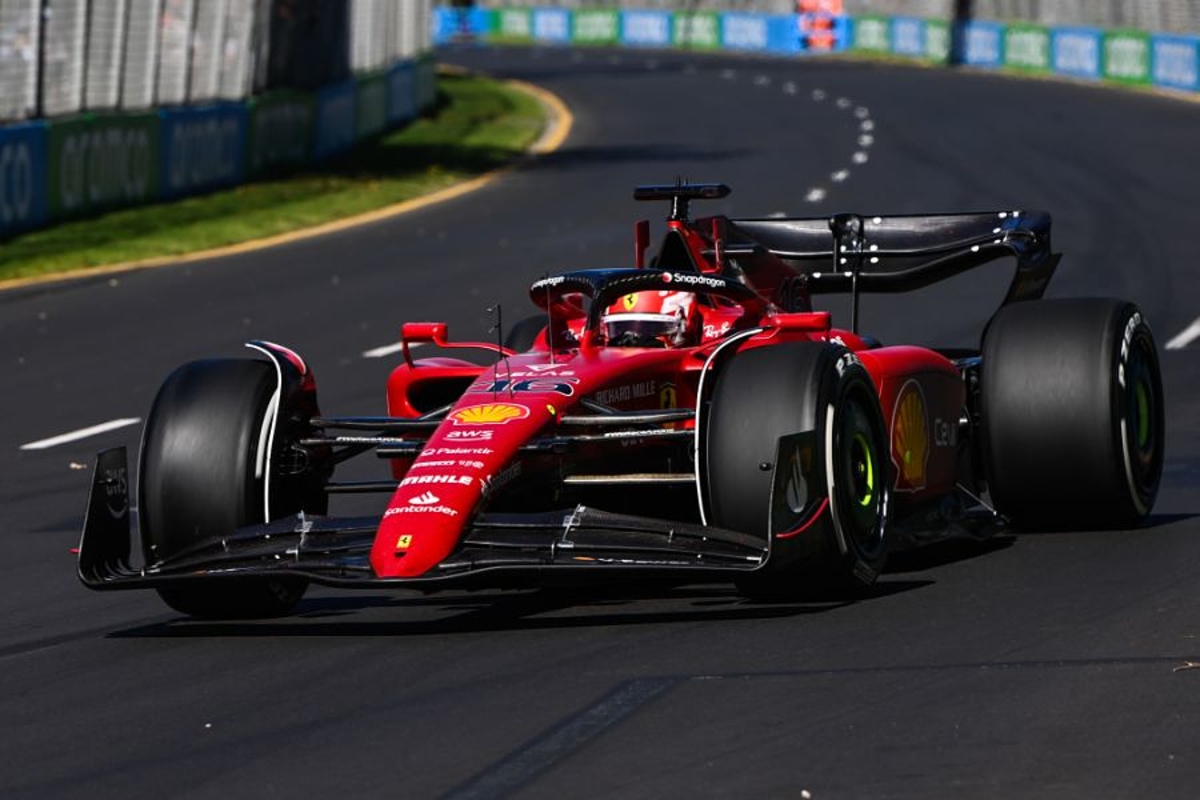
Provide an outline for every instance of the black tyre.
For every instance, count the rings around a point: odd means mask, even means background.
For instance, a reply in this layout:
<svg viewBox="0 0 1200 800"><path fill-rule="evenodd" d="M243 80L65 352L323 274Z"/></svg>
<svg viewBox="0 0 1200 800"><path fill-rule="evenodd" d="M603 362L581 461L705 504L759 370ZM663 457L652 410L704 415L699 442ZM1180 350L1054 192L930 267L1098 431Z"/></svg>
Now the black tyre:
<svg viewBox="0 0 1200 800"><path fill-rule="evenodd" d="M712 525L771 538L771 555L766 565L737 583L745 595L770 599L781 599L862 588L874 582L887 556L886 534L890 487L887 431L879 406L877 392L867 372L847 349L834 345L805 342L753 349L736 355L718 376L707 424L705 459ZM815 459L826 485L814 491L803 485L798 465ZM827 492L830 507L813 516L814 503ZM778 468L796 472L776 481L776 459L788 459ZM812 430L807 443L792 435Z"/></svg>
<svg viewBox="0 0 1200 800"><path fill-rule="evenodd" d="M511 328L504 340L504 347L519 353L526 352L530 350L547 323L545 314L522 319Z"/></svg>
<svg viewBox="0 0 1200 800"><path fill-rule="evenodd" d="M992 502L1019 529L1129 528L1145 518L1153 506L1162 472L1164 435L1163 398L1158 358L1151 330L1139 310L1129 302L1091 298L1022 302L1002 309L991 322L984 338L981 380L981 416L984 467Z"/></svg>
<svg viewBox="0 0 1200 800"><path fill-rule="evenodd" d="M229 535L240 525L265 521L264 479L255 473L261 468L269 403L275 388L275 372L270 363L254 360L206 360L184 364L167 378L154 401L145 429L139 468L139 510L144 560L149 566L173 558L190 549ZM291 610L305 592L306 581L290 578L210 579L158 589L168 606L187 615L208 618L245 618L279 616ZM297 512L301 504L293 492L272 491L271 517L276 518Z"/></svg>

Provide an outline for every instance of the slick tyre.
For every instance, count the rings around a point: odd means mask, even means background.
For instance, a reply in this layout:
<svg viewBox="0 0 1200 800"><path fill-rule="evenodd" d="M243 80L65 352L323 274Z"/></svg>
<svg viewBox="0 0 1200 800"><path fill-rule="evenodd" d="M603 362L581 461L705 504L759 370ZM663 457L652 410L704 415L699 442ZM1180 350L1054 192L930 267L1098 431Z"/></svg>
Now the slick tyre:
<svg viewBox="0 0 1200 800"><path fill-rule="evenodd" d="M887 556L886 534L890 486L887 433L873 382L856 358L845 347L807 341L739 352L718 376L707 422L704 464L713 525L770 538L770 557L765 565L737 582L740 590L750 597L774 600L855 592L873 583ZM815 460L824 485L808 486L797 478L784 485L784 498L774 498L776 469L791 470ZM781 437L811 431L807 446L795 438L787 439L781 452Z"/></svg>
<svg viewBox="0 0 1200 800"><path fill-rule="evenodd" d="M145 429L139 467L139 509L144 560L149 566L185 554L189 549L228 537L240 525L266 521L263 470L269 405L275 388L274 369L264 361L223 359L191 362L178 368L165 381L154 402ZM255 578L251 579L212 579L160 588L159 593L171 608L188 615L204 618L247 618L279 616L288 613L302 597L307 582L292 578ZM270 507L270 515L277 518L300 510L293 497L277 504L297 507Z"/></svg>
<svg viewBox="0 0 1200 800"><path fill-rule="evenodd" d="M1003 308L993 319L984 336L980 385L983 461L992 503L1019 529L1073 529L1122 528L1136 525L1149 514L1157 493L1163 466L1164 424L1162 385L1158 358L1151 330L1137 307L1126 301L1089 299L1027 301Z"/></svg>

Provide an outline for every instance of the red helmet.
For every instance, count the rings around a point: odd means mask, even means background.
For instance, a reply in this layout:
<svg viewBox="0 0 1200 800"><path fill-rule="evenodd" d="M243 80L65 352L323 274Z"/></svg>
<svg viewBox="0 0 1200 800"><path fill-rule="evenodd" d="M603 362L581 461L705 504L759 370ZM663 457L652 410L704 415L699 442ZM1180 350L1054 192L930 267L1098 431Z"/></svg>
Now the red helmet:
<svg viewBox="0 0 1200 800"><path fill-rule="evenodd" d="M609 306L601 320L608 344L618 346L668 347L684 345L695 339L694 334L698 326L694 293L654 290L625 295Z"/></svg>

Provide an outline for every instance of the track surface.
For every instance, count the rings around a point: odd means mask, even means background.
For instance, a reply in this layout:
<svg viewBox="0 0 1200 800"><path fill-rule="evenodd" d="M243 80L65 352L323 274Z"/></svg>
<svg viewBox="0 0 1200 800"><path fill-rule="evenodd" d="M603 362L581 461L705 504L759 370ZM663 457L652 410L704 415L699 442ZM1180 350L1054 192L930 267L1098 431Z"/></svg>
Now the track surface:
<svg viewBox="0 0 1200 800"><path fill-rule="evenodd" d="M1153 522L1141 531L1022 536L983 547L943 547L896 563L871 599L847 605L751 605L720 585L649 594L628 589L581 597L549 593L412 596L312 593L294 619L223 626L182 621L149 593L90 594L75 582L72 559L94 450L138 438L138 426L32 452L19 445L107 420L144 416L159 381L187 358L236 353L239 341L260 336L293 345L315 366L329 413L379 413L390 359L364 359L361 352L395 341L401 320L442 317L459 337L485 337L488 306L500 300L514 321L528 282L551 270L626 263L633 217L664 213L628 202L634 184L688 178L729 182L736 193L708 210L744 215L1046 207L1056 214L1056 246L1068 253L1050 294L1112 294L1138 301L1164 344L1200 316L1195 250L1200 105L1067 84L848 63L780 61L635 52L512 49L444 52L445 59L542 84L566 100L578 117L566 148L468 197L371 227L242 257L0 294L0 504L4 516L0 642L0 794L7 798L320 796L399 797L802 797L1194 797L1200 775L1200 587L1200 437L1196 346L1163 353L1170 436L1164 485ZM884 338L970 343L997 296L989 281L957 281L910 309L871 303L863 315Z"/></svg>

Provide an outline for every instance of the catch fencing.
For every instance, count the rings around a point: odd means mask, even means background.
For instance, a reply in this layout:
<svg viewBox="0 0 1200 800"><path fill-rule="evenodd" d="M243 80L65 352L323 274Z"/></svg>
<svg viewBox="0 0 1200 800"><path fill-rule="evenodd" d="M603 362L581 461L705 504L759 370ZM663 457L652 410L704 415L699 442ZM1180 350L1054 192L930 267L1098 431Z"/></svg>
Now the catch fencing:
<svg viewBox="0 0 1200 800"><path fill-rule="evenodd" d="M267 171L337 154L361 140L409 121L434 102L436 91L431 48L432 0L0 0L0 238L62 219L128 205L181 197L231 185Z"/></svg>

